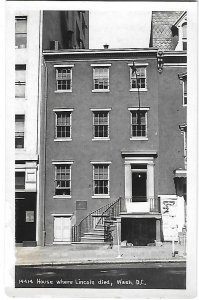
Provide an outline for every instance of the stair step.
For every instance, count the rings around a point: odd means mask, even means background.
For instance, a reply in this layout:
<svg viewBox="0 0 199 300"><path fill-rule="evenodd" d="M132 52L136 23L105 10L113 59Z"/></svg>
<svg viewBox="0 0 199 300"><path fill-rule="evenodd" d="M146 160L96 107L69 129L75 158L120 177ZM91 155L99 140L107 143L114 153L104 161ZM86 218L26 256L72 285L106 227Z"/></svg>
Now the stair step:
<svg viewBox="0 0 199 300"><path fill-rule="evenodd" d="M100 245L100 246L108 244L107 242L99 241L95 242L97 241L83 241L79 242L73 242L70 244L75 245L90 245L88 244L93 245Z"/></svg>
<svg viewBox="0 0 199 300"><path fill-rule="evenodd" d="M84 237L86 235L98 235L96 236L104 235L104 231L98 232L93 231L91 232L84 233Z"/></svg>

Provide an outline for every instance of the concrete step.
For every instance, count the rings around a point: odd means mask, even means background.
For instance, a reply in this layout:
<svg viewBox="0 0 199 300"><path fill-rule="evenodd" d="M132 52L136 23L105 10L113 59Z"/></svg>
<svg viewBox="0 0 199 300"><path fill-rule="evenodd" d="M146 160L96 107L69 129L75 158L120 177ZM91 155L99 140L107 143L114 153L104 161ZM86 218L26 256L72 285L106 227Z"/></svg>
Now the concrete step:
<svg viewBox="0 0 199 300"><path fill-rule="evenodd" d="M104 236L104 231L100 231L102 232L90 232L84 233L84 236Z"/></svg>

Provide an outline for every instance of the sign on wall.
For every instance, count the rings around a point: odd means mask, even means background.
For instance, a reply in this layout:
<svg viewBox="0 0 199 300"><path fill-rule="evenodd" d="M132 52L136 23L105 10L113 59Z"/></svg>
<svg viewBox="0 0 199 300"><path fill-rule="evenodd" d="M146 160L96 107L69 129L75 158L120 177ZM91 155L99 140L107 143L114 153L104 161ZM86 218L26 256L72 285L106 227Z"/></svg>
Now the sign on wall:
<svg viewBox="0 0 199 300"><path fill-rule="evenodd" d="M177 198L171 198L161 197L161 205L162 221L162 225L163 235L164 241L172 241L173 239L176 241L178 240L178 236L177 217Z"/></svg>

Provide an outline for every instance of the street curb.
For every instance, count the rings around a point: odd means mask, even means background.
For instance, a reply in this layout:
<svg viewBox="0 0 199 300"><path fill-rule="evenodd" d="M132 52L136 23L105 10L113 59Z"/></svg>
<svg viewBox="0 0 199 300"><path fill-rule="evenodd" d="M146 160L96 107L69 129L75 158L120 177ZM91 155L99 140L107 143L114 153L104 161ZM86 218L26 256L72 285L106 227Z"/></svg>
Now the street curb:
<svg viewBox="0 0 199 300"><path fill-rule="evenodd" d="M152 259L142 260L122 260L122 258L121 257L121 261L110 261L96 260L78 261L62 262L58 262L32 263L19 264L17 263L14 265L17 267L24 267L35 266L33 267L42 266L52 266L71 265L88 265L93 264L91 265L100 264L118 264L137 263L186 263L186 259L167 259L169 260L165 259L156 260Z"/></svg>

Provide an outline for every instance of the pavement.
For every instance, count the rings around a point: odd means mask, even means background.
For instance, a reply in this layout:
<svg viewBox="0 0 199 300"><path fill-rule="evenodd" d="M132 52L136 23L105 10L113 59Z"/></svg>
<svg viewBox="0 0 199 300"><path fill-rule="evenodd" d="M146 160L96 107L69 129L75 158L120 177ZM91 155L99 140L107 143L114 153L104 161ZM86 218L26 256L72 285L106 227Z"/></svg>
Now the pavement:
<svg viewBox="0 0 199 300"><path fill-rule="evenodd" d="M175 248L176 254L172 257L172 246L169 242L164 244L161 246L147 246L143 247L139 246L125 247L120 247L118 252L118 246L114 244L111 250L108 245L85 245L81 244L65 245L57 245L41 247L40 246L34 247L16 247L16 265L28 265L26 266L35 265L58 265L91 264L114 263L147 262L185 262L186 260L185 247L175 242Z"/></svg>

